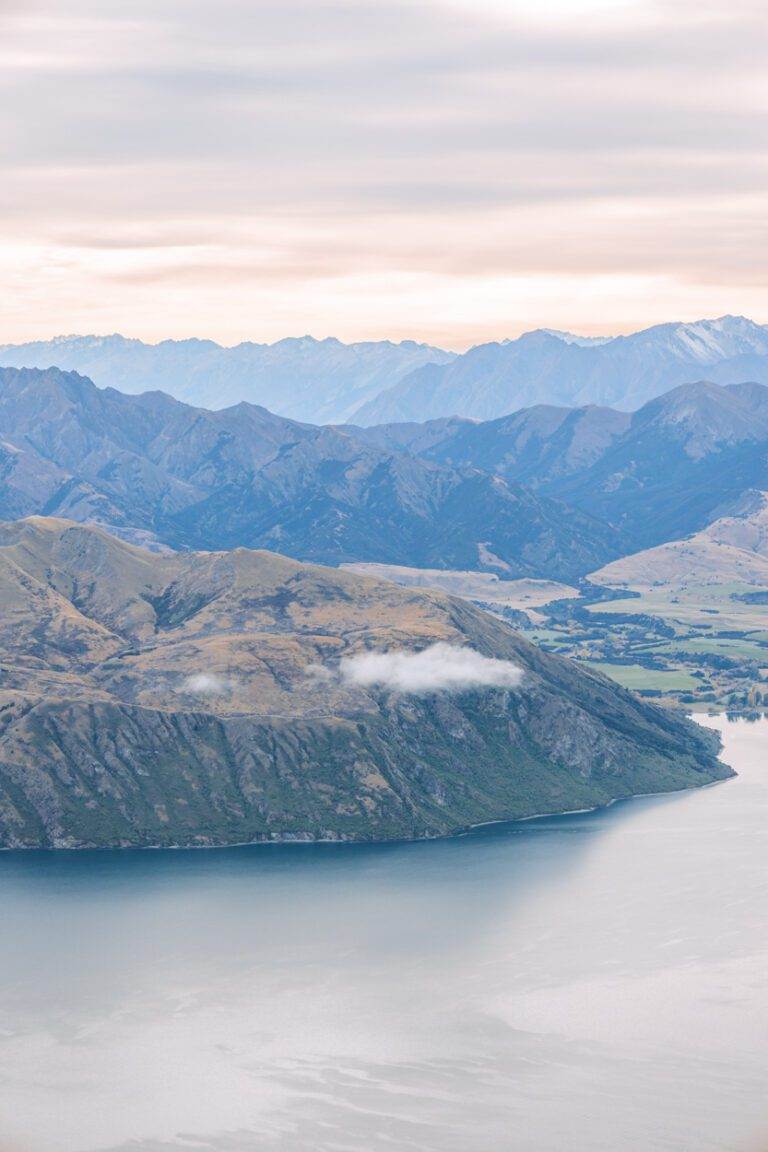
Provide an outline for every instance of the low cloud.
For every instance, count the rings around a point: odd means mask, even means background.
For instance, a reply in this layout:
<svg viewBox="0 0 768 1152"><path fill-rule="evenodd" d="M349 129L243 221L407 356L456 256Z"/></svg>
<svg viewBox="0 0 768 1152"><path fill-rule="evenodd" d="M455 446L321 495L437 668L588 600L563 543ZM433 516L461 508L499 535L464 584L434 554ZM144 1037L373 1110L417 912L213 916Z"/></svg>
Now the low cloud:
<svg viewBox="0 0 768 1152"><path fill-rule="evenodd" d="M366 653L343 659L340 664L341 680L356 687L379 687L402 693L423 694L438 692L456 693L482 687L513 688L519 686L523 677L523 671L512 662L487 657L468 648L439 642L417 653L398 651L383 653Z"/></svg>
<svg viewBox="0 0 768 1152"><path fill-rule="evenodd" d="M187 677L182 683L182 692L207 696L224 694L230 687L230 682L226 679L213 674L200 673Z"/></svg>

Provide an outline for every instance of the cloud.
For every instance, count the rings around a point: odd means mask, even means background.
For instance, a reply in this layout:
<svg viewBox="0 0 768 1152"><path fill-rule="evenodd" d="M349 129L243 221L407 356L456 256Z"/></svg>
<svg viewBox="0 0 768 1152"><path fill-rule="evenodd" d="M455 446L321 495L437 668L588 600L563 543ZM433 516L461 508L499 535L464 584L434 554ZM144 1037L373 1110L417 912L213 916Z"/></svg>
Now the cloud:
<svg viewBox="0 0 768 1152"><path fill-rule="evenodd" d="M227 692L232 685L228 679L212 674L201 673L189 676L183 682L181 690L186 693L206 696L215 695L221 695Z"/></svg>
<svg viewBox="0 0 768 1152"><path fill-rule="evenodd" d="M127 8L116 0L0 2L0 90L17 111L0 126L4 162L0 193L0 289L6 302L2 341L80 330L123 331L145 337L211 335L228 344L307 331L350 338L413 336L462 345L538 326L625 330L645 322L734 311L761 314L765 297L765 123L768 32L762 5L751 0L684 0L666 5L647 0L309 0L138 0Z"/></svg>
<svg viewBox="0 0 768 1152"><path fill-rule="evenodd" d="M490 687L511 688L519 686L523 676L522 670L512 662L487 657L466 647L439 642L419 652L395 651L384 653L365 653L343 659L340 664L340 676L345 683L361 688L379 687L402 693L421 694L436 692L456 693L478 688Z"/></svg>

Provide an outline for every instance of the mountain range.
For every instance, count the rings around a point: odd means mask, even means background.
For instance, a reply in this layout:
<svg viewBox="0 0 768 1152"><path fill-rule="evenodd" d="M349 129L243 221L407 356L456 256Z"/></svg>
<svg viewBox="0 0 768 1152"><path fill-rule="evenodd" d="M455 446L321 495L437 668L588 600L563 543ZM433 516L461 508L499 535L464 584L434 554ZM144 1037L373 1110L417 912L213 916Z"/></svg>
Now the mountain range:
<svg viewBox="0 0 768 1152"><path fill-rule="evenodd" d="M506 579L530 575L568 582L622 556L699 531L731 509L747 491L768 489L768 386L752 383L722 386L706 382L679 386L632 413L592 405L576 409L538 405L486 423L451 417L421 424L316 426L288 420L245 402L220 412L194 408L159 392L127 395L58 370L4 369L0 371L0 516L10 519L37 514L98 523L133 542L180 549L265 548L324 564L365 563L494 572Z"/></svg>
<svg viewBox="0 0 768 1152"><path fill-rule="evenodd" d="M397 343L386 341L345 344L334 338L317 340L309 336L285 339L271 345L246 342L227 348L207 339L166 340L154 345L115 334L107 336L67 336L19 345L0 345L0 366L47 368L52 366L86 375L101 387L111 386L129 394L160 390L193 405L217 410L245 401L261 405L278 414L315 423L344 422L365 403L425 363L447 364L456 354L412 341Z"/></svg>
<svg viewBox="0 0 768 1152"><path fill-rule="evenodd" d="M593 406L576 409L539 405L493 421L479 423L457 418L414 424L398 424L357 430L357 434L375 445L401 448L447 467L480 469L572 505L611 526L619 533L627 553L700 530L725 512L749 490L768 488L768 386L752 383L725 385L701 382L679 386L631 413Z"/></svg>
<svg viewBox="0 0 768 1152"><path fill-rule="evenodd" d="M94 528L49 517L0 524L0 846L7 847L193 846L264 840L379 839L441 835L484 821L589 806L637 793L695 786L733 774L716 758L717 738L682 717L651 706L604 678L529 644L498 619L440 593L411 589L258 551L161 554L140 550Z"/></svg>
<svg viewBox="0 0 768 1152"><path fill-rule="evenodd" d="M129 396L112 389L98 389L87 378L57 370L1 369L0 374L0 516L11 519L35 513L99 523L136 542L160 542L174 548L217 549L241 546L267 548L306 560L335 564L358 561L495 571L511 576L544 574L566 580L600 566L621 552L620 534L608 524L517 483L476 468L452 468L404 451L370 443L350 428L299 424L247 403L216 412L191 407L158 392Z"/></svg>
<svg viewBox="0 0 768 1152"><path fill-rule="evenodd" d="M619 587L665 578L684 588L691 563L763 594L768 478L768 386L758 383L680 385L630 413L604 406L537 405L485 423L461 417L367 427L302 424L246 402L212 412L156 391L131 396L60 368L0 370L0 649L0 846L176 845L295 839L378 839L440 835L483 821L600 804L619 796L697 785L727 776L710 736L675 714L657 709L600 676L527 643L503 621L448 595L311 564L379 564L577 581L586 576Z"/></svg>
<svg viewBox="0 0 768 1152"><path fill-rule="evenodd" d="M593 338L543 328L513 339L479 345L461 355L412 341L345 344L336 339L290 338L271 345L246 342L228 349L208 340L167 340L155 345L119 336L69 336L25 344L0 345L0 366L69 369L88 376L100 387L112 386L130 394L160 389L192 405L218 410L243 401L264 406L279 415L314 423L375 424L425 420L456 415L488 420L537 403L570 407L594 404L632 411L674 386L704 378L721 385L749 380L768 383L768 328L743 317L726 316L692 323L665 323L625 336Z"/></svg>
<svg viewBox="0 0 768 1152"><path fill-rule="evenodd" d="M722 384L754 380L768 384L768 328L741 317L728 316L689 324L663 324L629 335L584 345L565 335L543 330L526 333L517 340L478 346L446 364L426 363L360 407L353 418L356 423L368 425L392 422L417 421L455 415L487 420L536 403L579 407L589 403L632 411L674 386L703 378Z"/></svg>

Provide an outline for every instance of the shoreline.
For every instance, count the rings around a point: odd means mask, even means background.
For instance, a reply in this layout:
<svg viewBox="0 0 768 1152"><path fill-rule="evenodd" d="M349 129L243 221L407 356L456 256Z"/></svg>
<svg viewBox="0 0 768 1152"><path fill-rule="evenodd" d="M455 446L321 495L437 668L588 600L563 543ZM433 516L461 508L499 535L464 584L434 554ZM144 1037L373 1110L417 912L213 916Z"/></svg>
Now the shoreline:
<svg viewBox="0 0 768 1152"><path fill-rule="evenodd" d="M582 808L535 813L525 816L493 819L462 826L451 832L417 837L362 840L332 838L314 839L285 839L255 840L216 844L170 845L54 846L0 846L0 853L16 852L21 853L43 852L70 853L93 852L146 852L225 851L244 848L267 848L337 846L364 847L395 845L415 845L464 838L481 829L501 825L512 825L553 818L588 814L606 810L615 805L645 798L679 795L689 792L696 792L732 781L739 774L729 765L724 765L732 771L730 776L680 788L614 797L604 803ZM688 718L697 723L697 717L711 716L712 712L702 713L690 713ZM723 763L722 748L717 758Z"/></svg>
<svg viewBox="0 0 768 1152"><path fill-rule="evenodd" d="M176 845L71 846L0 847L0 853L23 853L144 852L190 852L223 851L250 848L283 848L290 847L307 848L344 846L354 848L419 845L465 838L482 829L496 826L522 824L540 820L590 814L605 811L618 804L630 803L636 800L680 795L704 790L731 782L739 775L734 770L731 776L685 787L655 792L647 792L612 798L604 803L582 808L534 813L527 816L493 819L460 827L452 832L417 837L361 840L329 838L317 839L287 839L255 840L216 844Z"/></svg>

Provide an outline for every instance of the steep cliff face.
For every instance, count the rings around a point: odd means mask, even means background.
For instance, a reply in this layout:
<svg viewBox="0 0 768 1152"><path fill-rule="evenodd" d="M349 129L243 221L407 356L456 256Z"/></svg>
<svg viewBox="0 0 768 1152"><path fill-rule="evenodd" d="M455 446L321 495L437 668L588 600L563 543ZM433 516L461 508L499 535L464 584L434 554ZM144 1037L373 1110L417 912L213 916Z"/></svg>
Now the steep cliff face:
<svg viewBox="0 0 768 1152"><path fill-rule="evenodd" d="M0 583L8 610L0 630L0 844L7 846L207 845L259 840L338 838L358 840L441 835L476 822L586 806L641 792L689 787L727 775L709 733L635 698L615 685L531 646L501 622L458 600L257 552L156 555L125 545L94 529L54 520L34 519L0 527ZM511 688L480 679L440 690L342 674L362 653L426 650L438 642L446 661L468 650L520 670L521 680Z"/></svg>

